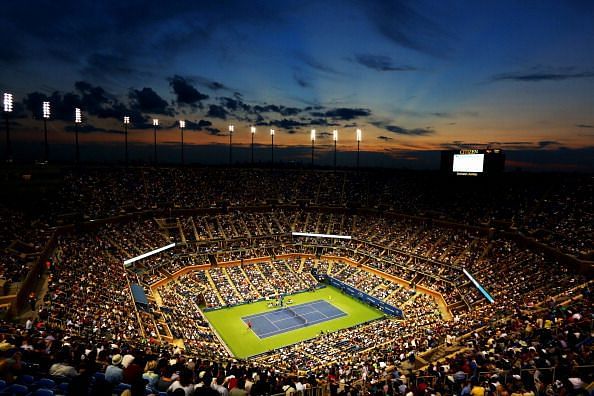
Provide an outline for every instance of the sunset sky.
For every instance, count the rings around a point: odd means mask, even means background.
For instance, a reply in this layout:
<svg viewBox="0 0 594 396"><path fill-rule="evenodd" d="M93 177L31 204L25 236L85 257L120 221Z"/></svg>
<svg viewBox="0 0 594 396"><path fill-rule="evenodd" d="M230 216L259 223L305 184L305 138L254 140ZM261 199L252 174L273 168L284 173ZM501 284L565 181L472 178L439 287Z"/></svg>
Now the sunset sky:
<svg viewBox="0 0 594 396"><path fill-rule="evenodd" d="M275 158L284 161L309 161L310 129L318 130L318 162L331 163L332 129L339 129L339 163L353 165L356 127L363 129L362 160L363 164L417 168L438 168L440 150L465 144L487 144L506 150L509 168L594 171L594 1L540 1L403 1L340 0L332 1L98 1L10 1L4 2L0 16L0 90L15 94L15 110L10 116L15 158L34 159L42 157L41 101L50 99L53 117L49 124L52 158L67 159L72 157L74 106L83 109L81 158L117 161L123 159L123 115L132 117L130 157L144 161L152 156L152 118L160 118L159 147L162 160L176 161L179 137L176 120L186 119L187 162L223 163L227 161L228 125L235 124L236 161L249 160L250 125L256 125L257 161L269 161L270 128L275 128ZM0 139L4 153L5 126L2 122Z"/></svg>

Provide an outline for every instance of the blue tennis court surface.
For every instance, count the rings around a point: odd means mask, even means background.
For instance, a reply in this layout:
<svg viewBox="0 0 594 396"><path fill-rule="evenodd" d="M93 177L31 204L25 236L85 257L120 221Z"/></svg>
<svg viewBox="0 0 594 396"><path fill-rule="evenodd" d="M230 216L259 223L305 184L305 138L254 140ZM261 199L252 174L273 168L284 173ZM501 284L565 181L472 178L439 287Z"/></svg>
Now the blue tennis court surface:
<svg viewBox="0 0 594 396"><path fill-rule="evenodd" d="M311 302L253 315L242 317L243 323L251 322L254 333L260 338L265 338L300 328L331 320L339 317L346 316L346 313L323 300L318 300Z"/></svg>

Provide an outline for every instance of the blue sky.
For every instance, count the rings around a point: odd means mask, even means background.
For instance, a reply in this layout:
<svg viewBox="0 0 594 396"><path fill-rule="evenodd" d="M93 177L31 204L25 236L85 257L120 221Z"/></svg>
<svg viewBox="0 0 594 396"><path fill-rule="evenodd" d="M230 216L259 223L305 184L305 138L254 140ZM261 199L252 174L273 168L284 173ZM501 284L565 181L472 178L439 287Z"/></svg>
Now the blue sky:
<svg viewBox="0 0 594 396"><path fill-rule="evenodd" d="M290 160L291 150L309 144L309 129L319 130L321 153L330 141L326 133L339 128L342 151L354 150L354 127L364 129L364 150L381 154L403 166L430 167L423 154L464 143L492 144L513 152L507 157L527 168L549 163L547 168L582 169L592 162L594 123L594 1L372 1L346 0L342 1L249 1L187 2L45 1L5 3L0 20L0 89L13 93L22 106L15 122L16 139L26 143L38 140L39 124L32 117L40 98L50 97L59 102L68 93L75 95L63 105L79 103L86 115L85 145L108 145L120 142L121 114L131 114L137 131L133 140L139 147L151 140L146 125L152 116L163 119L163 142L173 144L176 140L175 120L182 118L193 122L187 144L203 147L225 144L228 123L236 124L238 146L249 142L248 126L255 123L262 132L273 126L279 131L275 142ZM70 141L67 110L51 126L55 142ZM522 160L522 151L535 151Z"/></svg>

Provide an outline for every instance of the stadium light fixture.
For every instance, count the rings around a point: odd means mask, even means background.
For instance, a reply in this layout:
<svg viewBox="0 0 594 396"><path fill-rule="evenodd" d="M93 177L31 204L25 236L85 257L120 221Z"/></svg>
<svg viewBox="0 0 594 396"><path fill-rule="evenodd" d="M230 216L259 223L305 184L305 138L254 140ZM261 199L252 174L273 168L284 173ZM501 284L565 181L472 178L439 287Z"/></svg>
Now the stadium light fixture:
<svg viewBox="0 0 594 396"><path fill-rule="evenodd" d="M271 165L273 169L274 167L274 139L275 131L274 129L270 129L271 143Z"/></svg>
<svg viewBox="0 0 594 396"><path fill-rule="evenodd" d="M310 133L311 143L311 164L313 170L314 164L314 148L316 137L316 130L314 129L312 129Z"/></svg>
<svg viewBox="0 0 594 396"><path fill-rule="evenodd" d="M336 171L337 161L337 146L338 134L338 130L334 129L336 130L333 130L333 134L334 150L334 171Z"/></svg>
<svg viewBox="0 0 594 396"><path fill-rule="evenodd" d="M10 93L3 93L3 107L5 116L6 126L6 160L11 162L12 158L12 149L10 136L9 117L10 113L12 113L13 109L13 95Z"/></svg>
<svg viewBox="0 0 594 396"><path fill-rule="evenodd" d="M251 163L253 167L254 161L254 139L256 131L256 127L255 126L251 126L250 128L251 136Z"/></svg>
<svg viewBox="0 0 594 396"><path fill-rule="evenodd" d="M42 104L42 111L44 126L44 160L47 162L49 158L48 132L47 127L47 120L50 119L51 113L51 106L49 101L44 101Z"/></svg>
<svg viewBox="0 0 594 396"><path fill-rule="evenodd" d="M360 143L362 139L362 130L360 129L356 129L357 150L357 169L359 169L360 159Z"/></svg>
<svg viewBox="0 0 594 396"><path fill-rule="evenodd" d="M155 119L152 119L154 135L154 150L153 161L156 166L157 162L157 129L159 125L159 119L153 118Z"/></svg>
<svg viewBox="0 0 594 396"><path fill-rule="evenodd" d="M186 124L185 120L180 120L179 123L179 125L181 133L181 164L183 165L185 164L184 151L184 130L186 126Z"/></svg>
<svg viewBox="0 0 594 396"><path fill-rule="evenodd" d="M229 165L233 164L232 163L232 138L234 131L234 125L230 124L228 128L229 134Z"/></svg>
<svg viewBox="0 0 594 396"><path fill-rule="evenodd" d="M129 116L125 116L123 117L123 121L125 132L125 164L128 165L128 126L130 123L130 118Z"/></svg>
<svg viewBox="0 0 594 396"><path fill-rule="evenodd" d="M76 146L75 159L77 165L78 165L80 161L79 139L79 127L78 127L82 122L82 112L80 108L75 108L75 148Z"/></svg>

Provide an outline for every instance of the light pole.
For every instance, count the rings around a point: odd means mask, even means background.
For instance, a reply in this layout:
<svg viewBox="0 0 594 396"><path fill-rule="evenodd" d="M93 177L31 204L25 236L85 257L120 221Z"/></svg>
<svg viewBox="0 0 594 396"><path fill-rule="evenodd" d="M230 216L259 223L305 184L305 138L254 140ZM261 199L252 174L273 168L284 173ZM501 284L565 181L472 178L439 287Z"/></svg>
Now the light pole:
<svg viewBox="0 0 594 396"><path fill-rule="evenodd" d="M159 124L159 120L157 119L152 119L153 123L154 139L154 156L153 161L156 166L157 163L157 128Z"/></svg>
<svg viewBox="0 0 594 396"><path fill-rule="evenodd" d="M51 112L50 103L49 101L45 101L42 103L42 107L44 126L44 160L47 162L49 158L48 133L47 128L47 121L50 117Z"/></svg>
<svg viewBox="0 0 594 396"><path fill-rule="evenodd" d="M13 95L10 93L3 93L3 99L4 111L6 123L6 161L9 162L12 160L12 149L10 136L9 119L9 115L13 110Z"/></svg>
<svg viewBox="0 0 594 396"><path fill-rule="evenodd" d="M314 147L316 136L316 130L314 129L312 129L310 133L311 143L311 164L313 170L314 164Z"/></svg>
<svg viewBox="0 0 594 396"><path fill-rule="evenodd" d="M336 171L337 161L337 146L338 134L338 130L333 130L334 151L334 171Z"/></svg>
<svg viewBox="0 0 594 396"><path fill-rule="evenodd" d="M124 116L123 120L125 132L125 161L126 167L128 164L128 126L130 122L130 117L128 116Z"/></svg>
<svg viewBox="0 0 594 396"><path fill-rule="evenodd" d="M181 133L181 164L183 165L185 164L184 153L184 129L186 125L184 120L180 120L179 123L179 125Z"/></svg>
<svg viewBox="0 0 594 396"><path fill-rule="evenodd" d="M82 116L81 109L79 108L75 108L75 147L76 145L75 160L76 164L78 165L80 161L79 140L79 133L78 129L79 125L82 121Z"/></svg>
<svg viewBox="0 0 594 396"><path fill-rule="evenodd" d="M361 129L357 129L356 131L357 149L357 169L359 169L360 159L360 143L362 139L362 131Z"/></svg>
<svg viewBox="0 0 594 396"><path fill-rule="evenodd" d="M273 169L274 167L274 139L275 131L274 129L270 129L271 141L271 163Z"/></svg>
<svg viewBox="0 0 594 396"><path fill-rule="evenodd" d="M233 164L232 163L232 138L234 130L234 125L229 125L228 129L229 131L229 165Z"/></svg>
<svg viewBox="0 0 594 396"><path fill-rule="evenodd" d="M256 132L256 128L255 126L251 126L250 130L251 132L251 163L253 167L254 161L254 137Z"/></svg>

